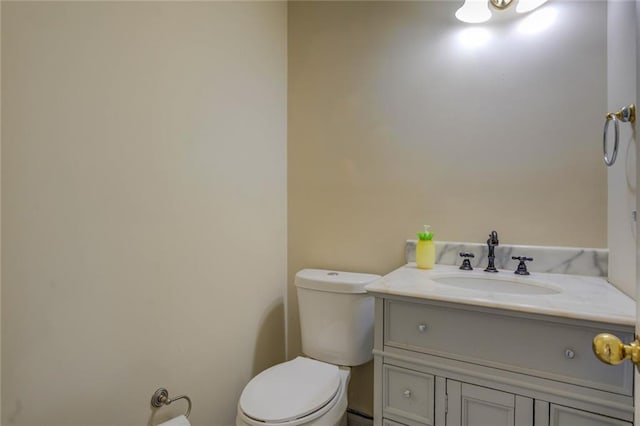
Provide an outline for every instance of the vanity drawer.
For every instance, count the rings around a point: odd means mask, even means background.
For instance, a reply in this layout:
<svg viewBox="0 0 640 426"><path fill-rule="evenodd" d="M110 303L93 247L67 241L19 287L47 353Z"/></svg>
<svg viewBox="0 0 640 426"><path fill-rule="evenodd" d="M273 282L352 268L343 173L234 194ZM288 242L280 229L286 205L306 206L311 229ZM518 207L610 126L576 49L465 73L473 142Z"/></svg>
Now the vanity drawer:
<svg viewBox="0 0 640 426"><path fill-rule="evenodd" d="M426 425L434 425L435 383L435 377L430 375L389 365L383 365L383 413L385 417L396 418L401 421L407 419Z"/></svg>
<svg viewBox="0 0 640 426"><path fill-rule="evenodd" d="M385 300L384 345L451 358L501 369L534 375L560 381L631 396L633 375L631 363L623 363L617 366L606 365L597 360L591 350L592 340L596 334L611 331L611 327L600 329L533 318L505 315L490 312L453 308L440 306ZM615 332L624 341L633 341L633 329L627 333Z"/></svg>

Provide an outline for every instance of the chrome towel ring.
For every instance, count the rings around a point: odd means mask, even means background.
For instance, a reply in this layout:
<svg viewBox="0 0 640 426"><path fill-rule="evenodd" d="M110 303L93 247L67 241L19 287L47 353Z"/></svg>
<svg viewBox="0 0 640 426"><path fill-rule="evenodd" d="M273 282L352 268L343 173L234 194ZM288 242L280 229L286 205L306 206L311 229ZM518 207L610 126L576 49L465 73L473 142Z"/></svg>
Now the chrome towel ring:
<svg viewBox="0 0 640 426"><path fill-rule="evenodd" d="M180 399L184 399L187 401L188 405L185 415L188 419L191 409L192 405L191 399L185 395L180 396L170 399L167 390L163 388L159 388L153 395L151 399L151 403L152 407L160 408L164 405L169 405L173 402Z"/></svg>
<svg viewBox="0 0 640 426"><path fill-rule="evenodd" d="M607 113L603 133L603 143L604 161L607 166L610 167L615 163L617 156L619 144L619 122L630 122L631 124L635 123L636 109L635 104L631 104L614 113ZM610 158L607 149L607 134L609 125L612 120L614 124L614 140L613 151Z"/></svg>

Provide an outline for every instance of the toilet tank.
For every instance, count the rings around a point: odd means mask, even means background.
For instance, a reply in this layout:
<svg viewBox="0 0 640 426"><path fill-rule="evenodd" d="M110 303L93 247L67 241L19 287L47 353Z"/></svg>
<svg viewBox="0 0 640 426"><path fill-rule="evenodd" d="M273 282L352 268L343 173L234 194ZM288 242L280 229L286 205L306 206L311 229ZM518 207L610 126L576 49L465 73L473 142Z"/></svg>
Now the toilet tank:
<svg viewBox="0 0 640 426"><path fill-rule="evenodd" d="M363 364L372 359L374 316L374 298L365 291L364 286L381 278L379 275L312 269L305 269L298 272L295 277L299 306L302 346L302 352L312 358L333 364L345 366L354 366Z"/></svg>

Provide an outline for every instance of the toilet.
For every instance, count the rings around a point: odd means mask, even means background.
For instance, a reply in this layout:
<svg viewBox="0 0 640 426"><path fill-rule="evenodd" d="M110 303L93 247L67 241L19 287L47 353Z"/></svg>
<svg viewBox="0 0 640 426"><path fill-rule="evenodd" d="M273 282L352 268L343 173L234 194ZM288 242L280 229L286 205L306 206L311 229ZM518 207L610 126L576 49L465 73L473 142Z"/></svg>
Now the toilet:
<svg viewBox="0 0 640 426"><path fill-rule="evenodd" d="M350 376L350 367L363 364L372 359L374 311L374 298L366 293L364 286L379 279L379 275L312 269L303 269L296 274L295 281L299 304L303 356L274 366L258 374L245 386L237 406L236 426L299 426L346 426L347 392Z"/></svg>

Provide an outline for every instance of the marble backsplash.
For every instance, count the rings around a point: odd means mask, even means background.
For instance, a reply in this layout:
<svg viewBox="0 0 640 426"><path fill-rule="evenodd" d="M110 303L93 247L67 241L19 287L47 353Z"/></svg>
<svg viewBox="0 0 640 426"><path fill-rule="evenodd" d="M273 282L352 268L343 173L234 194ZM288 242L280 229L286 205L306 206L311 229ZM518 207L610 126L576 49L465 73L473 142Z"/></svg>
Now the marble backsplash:
<svg viewBox="0 0 640 426"><path fill-rule="evenodd" d="M495 248L495 266L499 269L515 270L518 264L518 260L512 260L511 256L520 256L533 257L533 261L527 263L528 271L535 272L557 273L606 277L608 273L608 249L562 247L515 245L502 244ZM474 254L476 258L470 259L474 268L485 268L487 264L488 248L486 244L439 241L435 241L436 253L436 264L459 265L463 262L459 256L459 252L469 252ZM415 262L415 250L416 240L407 240L405 248L405 255L407 262Z"/></svg>

